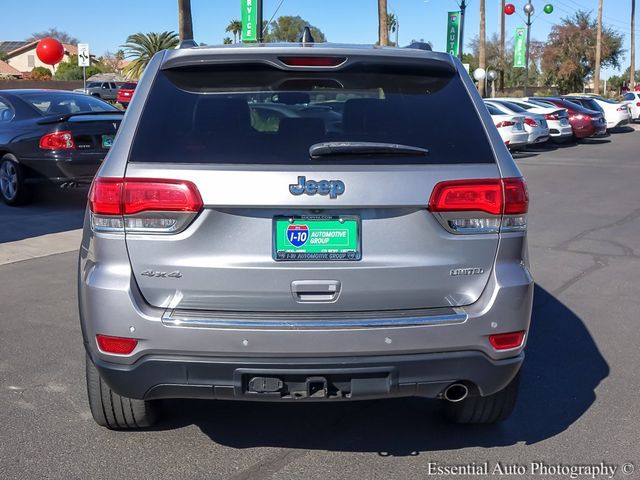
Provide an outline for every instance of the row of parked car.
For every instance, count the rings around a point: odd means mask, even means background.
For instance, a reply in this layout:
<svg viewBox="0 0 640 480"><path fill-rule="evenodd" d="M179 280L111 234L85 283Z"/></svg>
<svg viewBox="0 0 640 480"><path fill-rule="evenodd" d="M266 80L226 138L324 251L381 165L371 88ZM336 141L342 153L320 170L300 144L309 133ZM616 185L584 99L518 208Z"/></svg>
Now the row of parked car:
<svg viewBox="0 0 640 480"><path fill-rule="evenodd" d="M556 97L488 98L485 103L504 142L512 150L522 149L529 145L543 143L549 140L560 143L572 140L603 136L610 130L626 125L640 118L640 92L627 92L623 101L619 102L592 94L573 94Z"/></svg>
<svg viewBox="0 0 640 480"><path fill-rule="evenodd" d="M86 88L75 89L74 91L80 93L84 93L104 100L117 102L126 108L131 100L134 91L137 85L137 82L128 82L124 83L109 81L95 81L87 83Z"/></svg>

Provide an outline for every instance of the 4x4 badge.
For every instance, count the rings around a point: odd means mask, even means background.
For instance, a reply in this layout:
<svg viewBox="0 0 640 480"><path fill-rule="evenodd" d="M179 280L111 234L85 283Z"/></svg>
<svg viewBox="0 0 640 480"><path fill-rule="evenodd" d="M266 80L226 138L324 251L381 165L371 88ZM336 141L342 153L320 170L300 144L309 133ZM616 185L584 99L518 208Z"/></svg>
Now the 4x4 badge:
<svg viewBox="0 0 640 480"><path fill-rule="evenodd" d="M322 180L318 181L310 180L306 180L306 176L298 176L298 184L289 184L289 192L294 195L303 195L301 194L313 195L317 194L326 196L327 194L332 200L345 192L345 184L339 180Z"/></svg>

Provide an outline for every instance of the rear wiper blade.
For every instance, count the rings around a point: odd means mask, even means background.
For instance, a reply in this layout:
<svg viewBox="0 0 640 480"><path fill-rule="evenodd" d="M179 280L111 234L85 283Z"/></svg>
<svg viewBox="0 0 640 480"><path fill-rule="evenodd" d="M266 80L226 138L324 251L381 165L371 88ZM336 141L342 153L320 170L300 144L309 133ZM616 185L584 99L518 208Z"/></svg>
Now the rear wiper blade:
<svg viewBox="0 0 640 480"><path fill-rule="evenodd" d="M50 116L44 118L36 122L41 125L46 124L56 123L65 121L72 117L79 116L114 115L124 115L125 112L120 110L116 110L112 111L105 111L85 112L81 112L62 114Z"/></svg>
<svg viewBox="0 0 640 480"><path fill-rule="evenodd" d="M356 156L379 155L418 156L428 156L429 150L424 148L406 145L390 143L368 142L322 142L310 146L309 151L310 158L315 159L332 156Z"/></svg>

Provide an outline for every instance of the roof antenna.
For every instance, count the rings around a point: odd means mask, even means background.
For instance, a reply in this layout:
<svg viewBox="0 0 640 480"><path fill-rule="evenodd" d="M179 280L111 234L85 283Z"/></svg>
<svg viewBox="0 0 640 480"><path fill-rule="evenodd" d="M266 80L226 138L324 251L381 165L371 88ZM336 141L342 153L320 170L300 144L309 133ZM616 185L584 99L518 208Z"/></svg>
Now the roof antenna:
<svg viewBox="0 0 640 480"><path fill-rule="evenodd" d="M299 42L304 44L309 43L315 43L315 41L313 37L309 26L305 26L303 30L302 34L299 40Z"/></svg>

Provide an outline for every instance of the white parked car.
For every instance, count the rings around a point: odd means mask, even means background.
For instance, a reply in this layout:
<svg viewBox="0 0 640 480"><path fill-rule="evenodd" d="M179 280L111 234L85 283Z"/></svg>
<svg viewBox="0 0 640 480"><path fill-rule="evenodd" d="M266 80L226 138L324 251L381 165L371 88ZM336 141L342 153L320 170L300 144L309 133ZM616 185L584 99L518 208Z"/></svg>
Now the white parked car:
<svg viewBox="0 0 640 480"><path fill-rule="evenodd" d="M524 117L522 116L506 115L500 112L494 105L486 104L487 108L502 139L506 146L511 150L524 147L528 144L528 139L529 135L524 128Z"/></svg>
<svg viewBox="0 0 640 480"><path fill-rule="evenodd" d="M550 132L546 121L543 115L529 112L515 105L509 105L508 102L500 102L493 100L485 100L485 104L494 106L502 115L516 115L524 117L524 126L525 130L528 134L528 144L537 144L546 142L550 137Z"/></svg>
<svg viewBox="0 0 640 480"><path fill-rule="evenodd" d="M631 91L624 94L623 99L628 102L627 104L630 110L631 116L631 121L640 120L640 92L636 91Z"/></svg>
<svg viewBox="0 0 640 480"><path fill-rule="evenodd" d="M528 112L543 115L548 124L551 139L557 142L564 142L573 139L573 131L569 121L569 116L566 109L557 107L542 106L520 98L496 98L490 100L499 102L504 101L517 106Z"/></svg>
<svg viewBox="0 0 640 480"><path fill-rule="evenodd" d="M611 129L627 125L631 119L631 115L627 102L618 102L594 95L583 95L571 94L561 98L578 103L586 108L593 109L598 106L604 114L607 125L607 129Z"/></svg>

